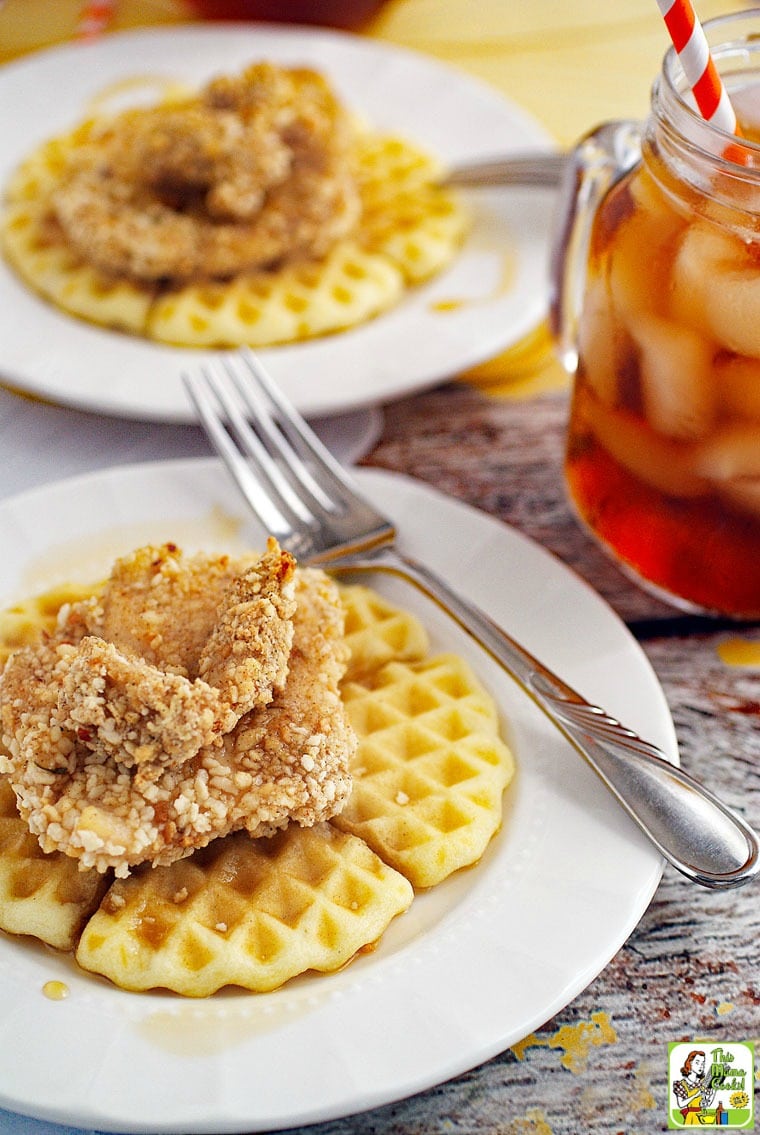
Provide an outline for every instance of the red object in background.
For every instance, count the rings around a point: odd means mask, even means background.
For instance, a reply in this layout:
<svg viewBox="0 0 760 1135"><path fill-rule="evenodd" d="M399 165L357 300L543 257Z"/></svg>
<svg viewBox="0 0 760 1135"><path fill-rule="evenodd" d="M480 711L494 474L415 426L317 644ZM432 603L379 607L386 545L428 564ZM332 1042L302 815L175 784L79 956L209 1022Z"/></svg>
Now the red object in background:
<svg viewBox="0 0 760 1135"><path fill-rule="evenodd" d="M272 21L325 25L348 29L357 29L368 22L381 8L386 0L193 0L194 6L202 17L212 20L249 20Z"/></svg>

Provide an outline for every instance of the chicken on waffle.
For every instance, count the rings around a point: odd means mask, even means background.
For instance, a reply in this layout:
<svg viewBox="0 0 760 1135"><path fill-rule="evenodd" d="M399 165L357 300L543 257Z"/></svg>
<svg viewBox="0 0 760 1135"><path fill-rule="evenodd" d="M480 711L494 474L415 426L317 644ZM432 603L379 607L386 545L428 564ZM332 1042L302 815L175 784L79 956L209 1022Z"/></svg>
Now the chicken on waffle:
<svg viewBox="0 0 760 1135"><path fill-rule="evenodd" d="M432 887L460 868L478 861L502 821L501 797L515 770L511 753L500 737L497 708L466 663L452 655L431 656L427 633L417 618L366 586L335 586L319 571L294 569L275 545L261 558L196 557L184 562L176 548L143 549L118 561L108 582L86 593L64 588L19 604L0 619L0 637L10 659L0 680L0 706L14 729L24 711L3 701L14 682L14 701L25 702L14 659L40 658L59 647L63 627L68 628L68 647L90 643L77 665L82 678L95 658L104 658L108 675L120 676L110 645L132 666L137 656L160 672L151 679L168 691L180 677L191 700L200 658L211 659L202 679L235 710L257 699L212 752L228 766L221 783L207 783L226 807L234 762L258 761L262 779L253 797L236 797L220 830L177 856L176 839L136 866L81 869L84 857L43 850L17 806L21 741L6 731L5 776L0 776L0 928L73 951L80 966L131 990L166 988L196 998L233 984L261 993L307 971L333 971L375 944L393 919L412 903L415 887ZM145 793L198 761L183 755L189 740L168 711L173 750L163 765L152 752L143 763L133 754L119 765L106 738L100 768L116 763L124 779ZM108 696L92 698L84 691L60 687L54 702L64 718L93 700L98 710L74 748L91 765L101 732L109 736ZM287 783L292 812L273 834L256 838L254 821L237 810L247 798L260 822L267 800L279 807ZM260 679L264 659L274 686L280 679L279 657L292 598L296 603L285 684L267 702ZM139 721L139 746L155 744L156 704L152 701ZM244 690L234 689L231 642L239 645ZM241 634L245 611L255 611L256 632ZM137 701L141 710L155 692L149 682ZM222 835L233 813L239 830ZM329 803L324 821L314 800ZM354 789L345 792L350 763ZM250 643L256 642L260 661L252 659ZM71 792L72 773L62 772ZM262 589L251 596L254 577Z"/></svg>

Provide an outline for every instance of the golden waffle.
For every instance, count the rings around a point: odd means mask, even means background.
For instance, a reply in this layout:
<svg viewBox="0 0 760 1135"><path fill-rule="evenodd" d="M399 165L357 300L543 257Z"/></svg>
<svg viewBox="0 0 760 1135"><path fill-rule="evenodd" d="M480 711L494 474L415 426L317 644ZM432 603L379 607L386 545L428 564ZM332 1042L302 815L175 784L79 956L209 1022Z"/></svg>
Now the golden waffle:
<svg viewBox="0 0 760 1135"><path fill-rule="evenodd" d="M477 861L502 821L502 794L514 771L511 752L499 737L495 705L464 661L450 653L416 663L391 662L372 675L343 685L343 699L360 742L352 771L355 786L344 810L333 822L342 829L362 837L382 859L401 872L417 887L432 887L454 871Z"/></svg>
<svg viewBox="0 0 760 1135"><path fill-rule="evenodd" d="M310 829L290 828L268 840L251 840L243 833L212 842L206 849L164 868L142 870L125 880L116 880L84 931L75 957L82 967L113 979L121 987L136 990L164 987L189 996L205 996L228 984L256 991L272 990L295 975L311 970L332 971L347 963L355 953L378 939L393 917L409 907L413 889L403 877L387 866L360 840L324 824Z"/></svg>
<svg viewBox="0 0 760 1135"><path fill-rule="evenodd" d="M455 195L435 184L440 172L439 164L405 140L392 136L360 134L355 143L356 174L363 214L353 238L340 241L325 258L272 271L243 274L228 281L192 283L177 288L107 276L70 250L57 223L52 219L49 201L66 167L67 156L104 127L91 119L68 133L45 142L22 162L10 179L0 231L4 255L23 280L45 298L76 318L172 344L191 347L264 346L312 338L359 325L395 305L408 287L439 273L454 257L468 231L468 217Z"/></svg>
<svg viewBox="0 0 760 1135"><path fill-rule="evenodd" d="M125 280L110 278L89 265L69 249L37 203L25 201L10 206L5 214L1 234L3 251L8 261L25 280L41 295L69 314L101 325L139 334L144 330L154 292Z"/></svg>
<svg viewBox="0 0 760 1135"><path fill-rule="evenodd" d="M358 141L358 176L363 209L361 239L366 248L385 257L398 267L407 283L419 283L437 274L451 261L453 252L462 243L468 228L467 216L454 196L440 189L436 183L442 171L439 163L407 142L394 136L367 134Z"/></svg>
<svg viewBox="0 0 760 1135"><path fill-rule="evenodd" d="M379 593L361 585L343 586L339 589L345 613L345 637L350 650L350 660L343 681L348 681L363 673L376 670L391 660L422 659L430 648L426 630L415 616L395 606Z"/></svg>
<svg viewBox="0 0 760 1135"><path fill-rule="evenodd" d="M108 278L88 265L68 248L57 225L52 224L49 216L48 201L65 169L70 151L88 142L96 128L95 120L89 119L67 134L47 141L29 155L13 173L6 189L7 207L0 230L3 251L8 261L26 282L43 296L70 314L107 326L112 326L135 333L141 333L154 292L139 288L127 281Z"/></svg>
<svg viewBox="0 0 760 1135"><path fill-rule="evenodd" d="M92 139L97 127L95 119L87 119L74 129L61 136L51 138L43 143L23 160L9 178L6 191L9 200L34 202L47 195L65 171L72 148L82 146Z"/></svg>
<svg viewBox="0 0 760 1135"><path fill-rule="evenodd" d="M73 584L63 584L31 598L25 599L4 610L0 610L0 671L11 651L19 647L36 641L43 631L53 631L59 610L65 603L72 603L91 596L97 591L97 585L80 586Z"/></svg>
<svg viewBox="0 0 760 1135"><path fill-rule="evenodd" d="M187 285L157 296L148 313L144 332L152 339L180 345L204 347L245 345L258 347L307 339L342 330L368 320L397 303L405 286L403 275L386 254L367 251L353 241L342 241L322 261L286 266L276 273L243 274L229 281Z"/></svg>
<svg viewBox="0 0 760 1135"><path fill-rule="evenodd" d="M87 919L97 908L108 886L108 878L95 872L79 872L77 862L59 853L45 854L17 811L15 795L6 777L0 775L0 929L13 933L31 935L52 946L66 950L74 948L81 930Z"/></svg>
<svg viewBox="0 0 760 1135"><path fill-rule="evenodd" d="M443 165L427 152L396 136L364 132L356 139L357 175L365 211L379 212L389 198L417 191L423 187L436 183L444 173Z"/></svg>

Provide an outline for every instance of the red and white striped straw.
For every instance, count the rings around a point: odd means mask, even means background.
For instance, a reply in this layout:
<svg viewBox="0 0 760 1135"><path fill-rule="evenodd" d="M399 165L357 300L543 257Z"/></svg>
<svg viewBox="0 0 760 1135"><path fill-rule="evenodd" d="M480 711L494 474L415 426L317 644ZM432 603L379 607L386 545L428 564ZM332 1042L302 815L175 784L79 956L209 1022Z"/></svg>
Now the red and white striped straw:
<svg viewBox="0 0 760 1135"><path fill-rule="evenodd" d="M736 133L737 123L735 114L721 79L710 54L704 31L696 16L690 0L657 0L672 42L700 112L706 121L730 133Z"/></svg>
<svg viewBox="0 0 760 1135"><path fill-rule="evenodd" d="M106 31L115 14L116 0L91 0L82 5L76 31L76 39L86 42L99 38L102 33Z"/></svg>

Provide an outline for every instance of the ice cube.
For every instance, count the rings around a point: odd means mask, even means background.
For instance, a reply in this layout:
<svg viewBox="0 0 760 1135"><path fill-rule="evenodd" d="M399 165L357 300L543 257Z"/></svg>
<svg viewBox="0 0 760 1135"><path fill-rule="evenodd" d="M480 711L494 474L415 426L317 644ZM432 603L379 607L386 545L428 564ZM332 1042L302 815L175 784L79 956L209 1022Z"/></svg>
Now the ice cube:
<svg viewBox="0 0 760 1135"><path fill-rule="evenodd" d="M634 336L640 350L640 377L644 414L656 432L670 438L687 440L705 437L713 427L717 406L716 386L712 371L713 343L682 325L654 317L640 319Z"/></svg>
<svg viewBox="0 0 760 1135"><path fill-rule="evenodd" d="M584 300L578 338L579 356L584 376L601 401L609 405L616 404L618 391L618 372L624 357L627 338L616 320L605 280L597 275L590 279Z"/></svg>
<svg viewBox="0 0 760 1135"><path fill-rule="evenodd" d="M688 498L700 497L710 486L694 468L695 443L676 441L656 435L648 425L628 411L610 409L590 397L585 410L586 420L604 449L640 481L669 496Z"/></svg>
<svg viewBox="0 0 760 1135"><path fill-rule="evenodd" d="M717 358L715 365L716 385L721 411L729 417L736 417L760 421L760 361L742 356L731 355Z"/></svg>
<svg viewBox="0 0 760 1135"><path fill-rule="evenodd" d="M680 318L687 318L694 327L707 327L722 347L739 354L760 358L760 264L749 255L747 246L739 238L708 223L694 223L684 236L674 267L672 309Z"/></svg>
<svg viewBox="0 0 760 1135"><path fill-rule="evenodd" d="M737 481L745 479L760 478L760 424L751 422L738 423L734 422L724 426L713 434L711 438L698 446L695 467L701 475L712 481L721 482Z"/></svg>
<svg viewBox="0 0 760 1135"><path fill-rule="evenodd" d="M640 315L653 312L664 314L670 289L670 278L673 255L685 222L674 211L658 208L636 210L618 230L610 256L610 287L616 306L627 325L632 329Z"/></svg>

